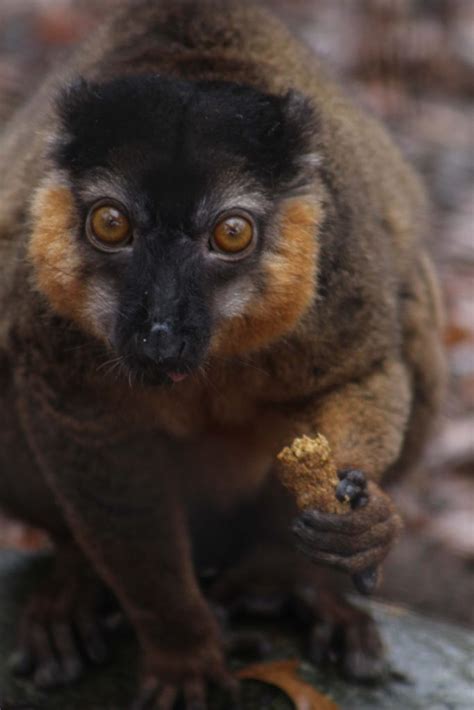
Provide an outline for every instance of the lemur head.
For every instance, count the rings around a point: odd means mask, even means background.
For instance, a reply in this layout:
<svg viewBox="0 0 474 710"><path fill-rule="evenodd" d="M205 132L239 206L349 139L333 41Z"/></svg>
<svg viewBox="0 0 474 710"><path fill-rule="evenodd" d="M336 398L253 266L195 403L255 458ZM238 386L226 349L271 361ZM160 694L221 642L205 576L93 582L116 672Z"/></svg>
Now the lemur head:
<svg viewBox="0 0 474 710"><path fill-rule="evenodd" d="M315 190L314 116L308 103L301 95L272 96L244 86L220 82L188 82L154 76L140 76L95 85L81 80L63 92L57 103L59 129L52 142L51 171L36 194L33 206L33 230L29 249L37 285L55 310L106 343L145 383L179 380L214 355L231 356L263 348L292 330L314 298L318 223L321 213Z"/></svg>

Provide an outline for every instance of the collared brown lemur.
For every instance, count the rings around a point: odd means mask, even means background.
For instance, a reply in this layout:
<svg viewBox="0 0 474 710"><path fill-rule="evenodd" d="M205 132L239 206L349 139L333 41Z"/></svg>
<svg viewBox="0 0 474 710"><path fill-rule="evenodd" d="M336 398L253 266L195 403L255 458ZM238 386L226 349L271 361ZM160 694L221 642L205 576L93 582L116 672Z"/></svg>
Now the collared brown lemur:
<svg viewBox="0 0 474 710"><path fill-rule="evenodd" d="M380 482L416 460L436 411L444 378L437 283L422 243L428 228L427 206L421 185L379 124L353 104L326 74L318 59L267 11L244 0L123 0L116 13L8 119L0 140L0 503L8 512L49 532L58 556L52 579L30 602L20 629L14 667L44 688L71 682L106 652L102 630L103 590L116 600L136 632L142 653L142 678L134 708L172 708L181 696L187 708L205 708L207 681L232 688L218 608L239 609L272 603L276 610L296 609L305 616L308 654L316 662L335 658L345 673L357 678L374 678L383 670L382 649L373 621L342 597L343 582L353 576L367 592L399 529L401 520ZM318 432L328 439L341 477L339 494L351 498L349 512L340 516L310 509L300 514L276 476L276 453L298 434Z"/></svg>

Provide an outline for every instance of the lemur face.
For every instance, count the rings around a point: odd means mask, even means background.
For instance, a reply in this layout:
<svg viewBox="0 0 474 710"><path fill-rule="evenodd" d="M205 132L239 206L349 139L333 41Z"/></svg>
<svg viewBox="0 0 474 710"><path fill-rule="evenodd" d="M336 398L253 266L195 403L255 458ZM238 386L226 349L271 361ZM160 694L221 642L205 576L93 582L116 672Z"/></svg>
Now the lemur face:
<svg viewBox="0 0 474 710"><path fill-rule="evenodd" d="M212 355L229 356L260 348L292 329L313 298L320 205L315 196L316 164L311 146L315 120L306 100L292 94L285 97L270 96L247 87L215 82L192 83L151 76L116 80L99 86L81 81L63 93L58 103L61 129L54 142L51 174L38 192L33 207L33 233L29 249L38 285L55 309L101 339L123 359L124 365L146 383L158 383L185 378Z"/></svg>

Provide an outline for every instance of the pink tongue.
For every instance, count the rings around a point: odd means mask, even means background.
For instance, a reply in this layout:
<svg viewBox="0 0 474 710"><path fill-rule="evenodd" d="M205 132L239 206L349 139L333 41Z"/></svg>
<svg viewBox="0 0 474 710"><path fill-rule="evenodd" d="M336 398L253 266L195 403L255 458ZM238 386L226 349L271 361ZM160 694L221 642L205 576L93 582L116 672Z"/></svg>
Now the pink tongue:
<svg viewBox="0 0 474 710"><path fill-rule="evenodd" d="M167 374L170 379L175 383L181 382L181 381L185 380L188 376L187 374L183 373L168 372Z"/></svg>

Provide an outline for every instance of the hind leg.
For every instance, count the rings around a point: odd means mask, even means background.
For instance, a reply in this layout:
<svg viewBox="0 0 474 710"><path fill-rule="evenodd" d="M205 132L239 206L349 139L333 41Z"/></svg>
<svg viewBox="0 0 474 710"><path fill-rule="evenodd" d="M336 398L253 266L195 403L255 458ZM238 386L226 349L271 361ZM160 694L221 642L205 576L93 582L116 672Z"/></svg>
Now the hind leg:
<svg viewBox="0 0 474 710"><path fill-rule="evenodd" d="M330 580L330 573L321 568L313 571L313 582L297 588L290 601L291 610L299 622L309 630L306 639L306 651L308 659L316 665L335 664L347 678L362 682L376 681L384 676L387 670L384 647L375 622L369 614L350 602L346 597L335 589L334 580Z"/></svg>
<svg viewBox="0 0 474 710"><path fill-rule="evenodd" d="M107 590L72 541L59 543L53 568L49 576L31 598L25 610L20 624L17 648L11 659L12 671L18 675L31 677L37 686L45 689L72 683L83 674L87 662L100 663L105 660L107 653L105 637L105 616L107 609Z"/></svg>
<svg viewBox="0 0 474 710"><path fill-rule="evenodd" d="M301 630L306 656L317 665L332 663L337 665L346 676L362 681L375 680L383 674L386 667L382 642L372 618L345 598L343 588L349 584L345 576L330 569L317 566L296 550L291 525L297 511L287 493L275 477L270 477L252 514L248 516L249 545L236 564L221 574L210 588L209 595L215 604L225 609L230 619L240 614L278 618L289 615Z"/></svg>
<svg viewBox="0 0 474 710"><path fill-rule="evenodd" d="M264 544L241 561L239 565L218 579L210 591L211 599L228 612L230 619L243 614L256 617L275 618L290 617L301 631L305 656L316 665L334 664L348 678L360 681L373 681L381 677L386 669L383 646L375 623L369 614L352 604L337 588L340 581L337 575L325 569L317 567L292 550L281 545Z"/></svg>
<svg viewBox="0 0 474 710"><path fill-rule="evenodd" d="M0 363L0 488L0 506L14 518L26 522L47 532L55 543L56 553L51 574L32 595L21 619L16 650L11 659L12 671L20 675L31 677L39 687L46 688L69 683L77 679L84 672L86 660L99 663L105 656L105 645L100 616L107 591L72 540L66 521L30 450L16 413L16 396L6 367Z"/></svg>
<svg viewBox="0 0 474 710"><path fill-rule="evenodd" d="M432 264L425 254L421 254L413 267L417 275L411 282L411 288L407 295L404 314L404 342L405 358L409 364L414 384L414 394L411 413L402 450L398 459L386 474L386 481L396 480L411 470L419 460L426 444L434 430L441 405L447 386L448 374L445 349L443 345L442 333L444 325L444 317L442 301L439 288Z"/></svg>

